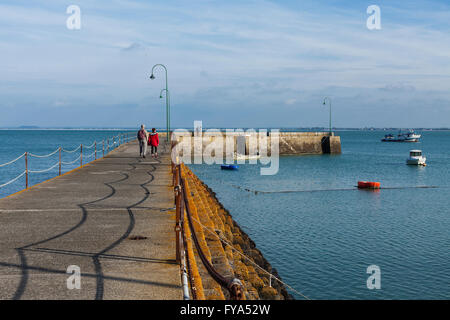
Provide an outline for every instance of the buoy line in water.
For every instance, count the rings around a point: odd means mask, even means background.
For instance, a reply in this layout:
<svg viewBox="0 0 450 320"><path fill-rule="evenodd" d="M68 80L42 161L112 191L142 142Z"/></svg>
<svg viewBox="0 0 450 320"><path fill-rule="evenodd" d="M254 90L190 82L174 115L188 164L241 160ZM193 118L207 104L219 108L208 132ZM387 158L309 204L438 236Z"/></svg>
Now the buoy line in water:
<svg viewBox="0 0 450 320"><path fill-rule="evenodd" d="M438 186L417 186L395 187L382 187L375 189L360 189L356 186L353 188L345 188L327 189L305 190L291 190L269 191L264 191L254 190L231 184L228 185L236 188L250 193L254 193L255 195L260 194L267 194L290 193L305 193L320 192L343 191L350 191L367 190L372 191L379 190L383 190L406 189L430 189L443 188Z"/></svg>

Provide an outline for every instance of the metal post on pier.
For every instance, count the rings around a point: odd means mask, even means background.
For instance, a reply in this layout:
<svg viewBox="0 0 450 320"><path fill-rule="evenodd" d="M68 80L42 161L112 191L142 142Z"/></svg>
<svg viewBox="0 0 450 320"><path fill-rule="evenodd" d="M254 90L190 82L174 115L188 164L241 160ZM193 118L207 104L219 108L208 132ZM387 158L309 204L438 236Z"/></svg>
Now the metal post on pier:
<svg viewBox="0 0 450 320"><path fill-rule="evenodd" d="M109 137L107 140L107 145L106 152L108 155L109 149Z"/></svg>
<svg viewBox="0 0 450 320"><path fill-rule="evenodd" d="M25 152L25 168L26 184L26 189L28 189L28 152Z"/></svg>
<svg viewBox="0 0 450 320"><path fill-rule="evenodd" d="M172 186L175 187L176 185L175 179L177 178L175 176L176 172L176 168L174 163L172 161L171 165L172 179Z"/></svg>
<svg viewBox="0 0 450 320"><path fill-rule="evenodd" d="M97 158L97 143L95 140L95 161Z"/></svg>
<svg viewBox="0 0 450 320"><path fill-rule="evenodd" d="M175 194L176 210L176 223L175 227L176 239L176 262L179 264L181 261L181 206L181 197L182 193L180 184L179 173L180 167L176 165L174 173L176 178L175 179L175 183L174 190Z"/></svg>
<svg viewBox="0 0 450 320"><path fill-rule="evenodd" d="M84 165L83 164L83 146L81 143L80 148L80 166Z"/></svg>
<svg viewBox="0 0 450 320"><path fill-rule="evenodd" d="M104 140L102 140L102 157L104 157Z"/></svg>
<svg viewBox="0 0 450 320"><path fill-rule="evenodd" d="M62 148L60 146L59 149L59 175L61 175L62 160L61 153Z"/></svg>

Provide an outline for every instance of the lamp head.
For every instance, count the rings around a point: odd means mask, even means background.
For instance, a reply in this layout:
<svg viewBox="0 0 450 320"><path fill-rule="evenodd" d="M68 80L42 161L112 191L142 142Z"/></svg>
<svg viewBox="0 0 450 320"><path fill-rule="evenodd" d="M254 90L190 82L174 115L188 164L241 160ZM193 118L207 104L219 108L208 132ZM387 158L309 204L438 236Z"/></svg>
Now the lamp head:
<svg viewBox="0 0 450 320"><path fill-rule="evenodd" d="M155 79L155 77L153 73L152 73L150 77L150 79L153 79L151 80Z"/></svg>

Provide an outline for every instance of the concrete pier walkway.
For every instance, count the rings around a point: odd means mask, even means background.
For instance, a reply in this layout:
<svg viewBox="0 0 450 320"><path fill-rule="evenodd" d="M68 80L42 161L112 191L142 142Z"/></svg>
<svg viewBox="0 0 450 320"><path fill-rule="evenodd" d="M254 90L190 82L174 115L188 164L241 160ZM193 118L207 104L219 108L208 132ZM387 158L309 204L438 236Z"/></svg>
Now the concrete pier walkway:
<svg viewBox="0 0 450 320"><path fill-rule="evenodd" d="M51 180L0 201L0 299L182 299L182 293L179 267L175 262L175 216L168 154L164 154L157 161L149 156L145 159L139 158L138 142L131 142L120 147L107 156L73 172ZM68 289L67 280L72 275L65 272L70 265L79 266L81 273L81 289Z"/></svg>

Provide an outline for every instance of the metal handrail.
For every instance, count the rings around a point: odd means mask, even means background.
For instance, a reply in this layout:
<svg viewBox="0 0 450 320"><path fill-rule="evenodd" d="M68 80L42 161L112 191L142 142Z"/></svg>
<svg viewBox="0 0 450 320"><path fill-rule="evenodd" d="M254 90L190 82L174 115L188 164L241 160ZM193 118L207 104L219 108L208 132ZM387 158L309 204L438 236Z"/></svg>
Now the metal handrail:
<svg viewBox="0 0 450 320"><path fill-rule="evenodd" d="M183 214L179 215L177 213L177 222L176 231L178 231L177 226L182 222L182 218L185 210L188 220L188 224L191 231L191 235L199 256L203 265L211 276L218 284L227 289L232 300L243 300L243 291L242 284L239 279L235 278L230 279L221 275L208 260L200 244L195 230L193 224L191 212L186 191L185 181L182 177L181 172L181 166L178 164L176 168L177 179L180 184L174 187L179 189L178 194L179 200L176 198L177 212L181 212L181 208L183 207ZM177 257L181 256L181 249L178 241L179 237L177 232ZM181 228L183 232L183 240L185 239L184 230L185 229Z"/></svg>

